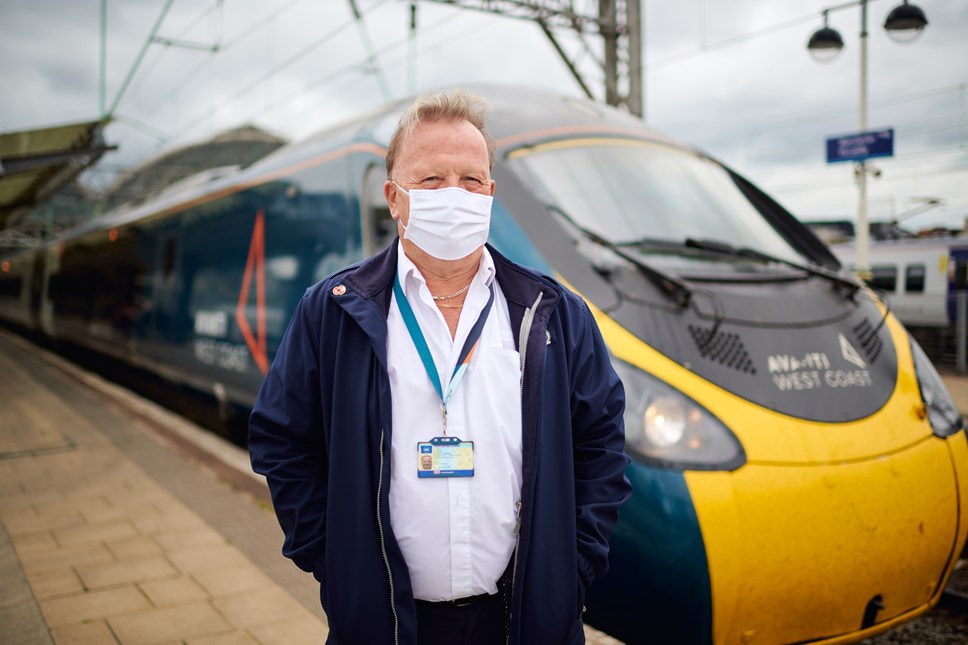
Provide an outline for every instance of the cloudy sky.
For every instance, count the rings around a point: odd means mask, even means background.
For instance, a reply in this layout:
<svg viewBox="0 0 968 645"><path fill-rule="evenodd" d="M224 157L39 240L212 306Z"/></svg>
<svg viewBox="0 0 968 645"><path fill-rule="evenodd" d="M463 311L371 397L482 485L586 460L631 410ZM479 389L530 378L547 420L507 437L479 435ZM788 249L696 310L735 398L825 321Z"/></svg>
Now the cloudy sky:
<svg viewBox="0 0 968 645"><path fill-rule="evenodd" d="M581 91L539 28L531 23L420 1L415 56L411 59L408 42L409 0L356 0L365 20L365 31L353 20L349 0L173 0L157 35L203 46L219 45L219 52L152 44L122 95L121 87L168 0L107 0L106 104L117 103L116 120L107 130L109 142L119 145L86 180L93 185L168 148L205 139L222 130L250 122L293 140L417 90L471 82L527 84L579 96ZM819 64L806 53L806 41L822 23L821 10L845 3L810 0L644 0L646 117L653 127L699 146L751 178L802 219L853 217L858 199L851 164L825 164L824 138L858 130L860 8L848 7L830 14L830 25L841 32L847 47L833 63ZM895 128L895 158L876 161L882 175L869 187L871 218L884 219L910 212L929 197L941 205L908 220L913 227L939 223L961 225L968 212L968 0L916 0L931 23L917 42L901 46L888 38L881 25L898 0L869 1L870 126ZM0 0L0 132L96 118L99 113L100 0ZM600 97L603 75L589 54L578 65ZM380 71L367 64L367 40L376 48ZM593 13L595 0L574 0L577 7ZM577 53L578 41L563 33L564 46Z"/></svg>

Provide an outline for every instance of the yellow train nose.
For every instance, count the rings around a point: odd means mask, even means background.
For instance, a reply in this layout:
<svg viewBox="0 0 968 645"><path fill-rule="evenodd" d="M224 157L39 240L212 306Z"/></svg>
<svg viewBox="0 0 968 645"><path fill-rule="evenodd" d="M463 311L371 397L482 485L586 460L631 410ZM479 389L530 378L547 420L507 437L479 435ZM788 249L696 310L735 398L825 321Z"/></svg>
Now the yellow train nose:
<svg viewBox="0 0 968 645"><path fill-rule="evenodd" d="M892 619L926 610L937 597L954 561L956 547L964 544L966 527L957 520L965 511L968 494L968 453L964 433L947 440L931 437L896 453L854 462L807 465L749 464L734 472L689 472L684 476L695 503L707 553L713 602L714 640L719 643L780 643L809 640L849 642L890 625Z"/></svg>

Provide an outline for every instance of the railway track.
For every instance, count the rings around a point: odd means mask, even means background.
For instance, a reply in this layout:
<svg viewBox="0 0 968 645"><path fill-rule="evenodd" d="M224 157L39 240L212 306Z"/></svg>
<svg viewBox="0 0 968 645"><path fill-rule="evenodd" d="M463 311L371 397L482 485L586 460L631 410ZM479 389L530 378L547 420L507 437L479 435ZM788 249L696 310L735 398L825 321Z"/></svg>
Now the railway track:
<svg viewBox="0 0 968 645"><path fill-rule="evenodd" d="M862 641L863 645L943 645L968 643L968 560L963 553L937 606L920 617L884 634Z"/></svg>
<svg viewBox="0 0 968 645"><path fill-rule="evenodd" d="M968 618L968 549L966 549L961 558L955 565L955 569L943 594L939 604L947 608L952 611L956 611L966 615Z"/></svg>

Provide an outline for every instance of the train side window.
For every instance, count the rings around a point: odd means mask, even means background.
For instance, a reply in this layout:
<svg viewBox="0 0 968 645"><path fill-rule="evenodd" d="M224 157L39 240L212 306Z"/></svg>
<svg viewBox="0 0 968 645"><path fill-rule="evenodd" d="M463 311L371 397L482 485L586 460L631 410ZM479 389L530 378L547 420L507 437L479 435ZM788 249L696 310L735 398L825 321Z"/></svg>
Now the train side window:
<svg viewBox="0 0 968 645"><path fill-rule="evenodd" d="M384 194L384 184L386 180L385 167L374 163L365 172L361 194L361 224L363 252L365 257L369 257L382 250L387 246L397 233L397 226L391 216Z"/></svg>
<svg viewBox="0 0 968 645"><path fill-rule="evenodd" d="M173 273L175 265L175 260L176 242L174 236L169 236L166 242L165 247L163 267L163 276L166 280Z"/></svg>
<svg viewBox="0 0 968 645"><path fill-rule="evenodd" d="M0 278L0 297L12 298L16 298L20 296L22 288L22 277L18 275L16 276Z"/></svg>
<svg viewBox="0 0 968 645"><path fill-rule="evenodd" d="M871 267L872 278L867 283L875 288L890 292L895 292L897 284L897 267L892 265L876 266Z"/></svg>
<svg viewBox="0 0 968 645"><path fill-rule="evenodd" d="M926 270L924 264L913 264L907 266L905 270L905 289L906 293L921 293L924 291Z"/></svg>

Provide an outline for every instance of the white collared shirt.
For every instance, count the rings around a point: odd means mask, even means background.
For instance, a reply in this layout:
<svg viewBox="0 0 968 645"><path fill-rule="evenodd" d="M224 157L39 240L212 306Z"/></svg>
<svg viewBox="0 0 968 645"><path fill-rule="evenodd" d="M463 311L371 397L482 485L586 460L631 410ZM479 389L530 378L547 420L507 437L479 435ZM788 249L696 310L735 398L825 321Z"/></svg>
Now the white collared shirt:
<svg viewBox="0 0 968 645"><path fill-rule="evenodd" d="M480 268L470 284L453 341L444 317L434 303L423 277L399 244L397 269L400 283L433 356L442 387L446 389L463 344L489 298L489 285L494 285L495 297L478 345L465 374L448 406L448 436L474 442L474 477L417 478L417 444L442 435L440 399L427 374L402 317L394 294L388 316L388 366L392 405L391 474L389 496L391 526L408 565L415 599L437 602L497 592L496 582L507 566L514 549L515 504L520 500L522 457L520 360L514 344L507 302L496 280L493 260L485 247Z"/></svg>

